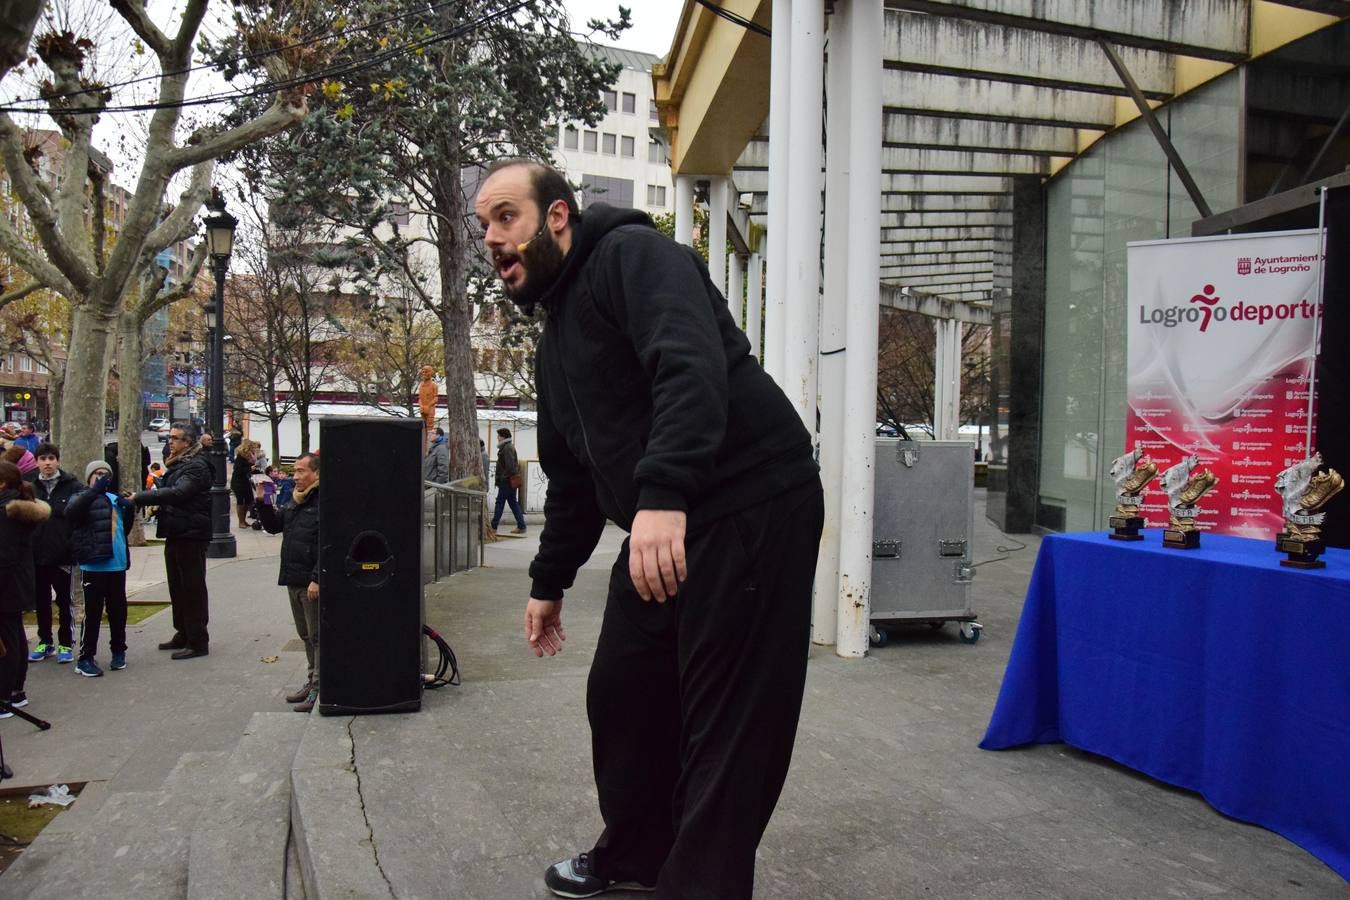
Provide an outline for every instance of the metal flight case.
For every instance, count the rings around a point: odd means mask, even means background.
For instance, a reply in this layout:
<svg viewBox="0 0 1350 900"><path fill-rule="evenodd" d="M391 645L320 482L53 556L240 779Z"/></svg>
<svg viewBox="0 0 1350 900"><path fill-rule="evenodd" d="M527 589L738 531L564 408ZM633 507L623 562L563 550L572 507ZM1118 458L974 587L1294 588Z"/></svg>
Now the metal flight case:
<svg viewBox="0 0 1350 900"><path fill-rule="evenodd" d="M951 620L960 623L961 640L971 644L978 640L982 629L972 605L974 510L974 446L969 441L918 441L878 437L876 444L871 612L871 643L881 647L888 639L887 626L925 623L938 630Z"/></svg>

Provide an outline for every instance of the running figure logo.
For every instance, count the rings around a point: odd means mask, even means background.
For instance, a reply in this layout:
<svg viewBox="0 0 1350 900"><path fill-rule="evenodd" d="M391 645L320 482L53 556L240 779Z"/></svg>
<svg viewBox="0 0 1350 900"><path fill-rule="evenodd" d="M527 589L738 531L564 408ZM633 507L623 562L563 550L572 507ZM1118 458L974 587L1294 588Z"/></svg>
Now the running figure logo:
<svg viewBox="0 0 1350 900"><path fill-rule="evenodd" d="M1212 284L1206 284L1200 294L1193 295L1190 301L1193 304L1198 302L1202 304L1202 318L1199 330L1202 333L1206 331L1212 315L1212 308L1219 300L1219 296L1213 296L1215 288Z"/></svg>

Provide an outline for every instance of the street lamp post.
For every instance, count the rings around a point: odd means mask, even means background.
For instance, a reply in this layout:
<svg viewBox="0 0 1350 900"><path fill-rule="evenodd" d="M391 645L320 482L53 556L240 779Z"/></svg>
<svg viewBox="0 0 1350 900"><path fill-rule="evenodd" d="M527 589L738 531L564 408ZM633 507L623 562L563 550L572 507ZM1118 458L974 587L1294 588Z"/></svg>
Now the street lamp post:
<svg viewBox="0 0 1350 900"><path fill-rule="evenodd" d="M237 552L236 542L230 528L229 497L225 479L226 449L223 430L224 418L223 350L225 325L224 306L224 284L231 254L237 219L228 213L218 189L214 189L206 205L211 214L205 220L208 249L213 265L215 288L213 303L205 309L210 343L210 381L207 425L214 437L209 453L213 473L212 500L212 537L207 549L207 558L234 558Z"/></svg>

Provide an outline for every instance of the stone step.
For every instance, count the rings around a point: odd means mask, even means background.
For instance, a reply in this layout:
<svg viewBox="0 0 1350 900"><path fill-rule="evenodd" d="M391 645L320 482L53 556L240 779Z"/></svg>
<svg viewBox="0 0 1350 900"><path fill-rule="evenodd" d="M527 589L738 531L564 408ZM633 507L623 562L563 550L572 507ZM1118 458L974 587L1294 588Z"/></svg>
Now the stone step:
<svg viewBox="0 0 1350 900"><path fill-rule="evenodd" d="M190 900L223 900L227 898L286 898L288 839L290 832L292 762L309 718L290 711L255 713L240 740L212 783L212 802L203 808L191 832L187 871L187 895Z"/></svg>
<svg viewBox="0 0 1350 900"><path fill-rule="evenodd" d="M352 764L351 717L327 717L316 715L310 717L291 770L291 792L293 837L306 897L318 900L393 898L393 892L377 859L358 778Z"/></svg>
<svg viewBox="0 0 1350 900"><path fill-rule="evenodd" d="M181 897L186 893L189 849L192 831L202 809L210 804L215 778L229 754L223 752L193 752L183 754L165 779L163 788L153 791L108 791L99 804L100 789L81 799L54 821L0 878L0 897L59 896L70 898L102 898L114 896Z"/></svg>

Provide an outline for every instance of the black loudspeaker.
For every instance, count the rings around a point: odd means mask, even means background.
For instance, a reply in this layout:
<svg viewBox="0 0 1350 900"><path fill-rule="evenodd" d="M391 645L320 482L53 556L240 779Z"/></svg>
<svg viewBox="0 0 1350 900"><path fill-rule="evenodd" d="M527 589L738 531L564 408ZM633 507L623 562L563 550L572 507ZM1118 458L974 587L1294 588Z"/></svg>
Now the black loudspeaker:
<svg viewBox="0 0 1350 900"><path fill-rule="evenodd" d="M423 508L421 465L422 424L419 420L335 418L320 421L320 674L319 712L330 715L419 710L423 688L422 659L423 598L421 572L421 535Z"/></svg>

